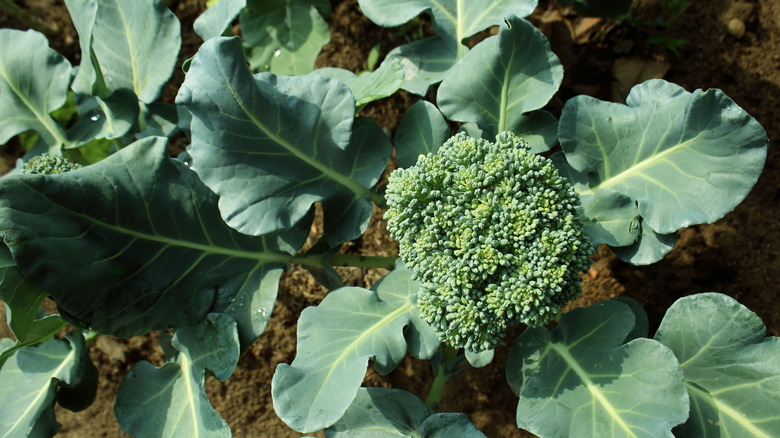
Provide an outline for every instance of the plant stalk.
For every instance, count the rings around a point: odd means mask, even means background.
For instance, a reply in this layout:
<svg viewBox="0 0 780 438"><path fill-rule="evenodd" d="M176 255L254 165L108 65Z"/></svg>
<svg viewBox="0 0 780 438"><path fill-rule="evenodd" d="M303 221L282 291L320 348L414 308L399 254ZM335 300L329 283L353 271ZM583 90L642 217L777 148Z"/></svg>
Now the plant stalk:
<svg viewBox="0 0 780 438"><path fill-rule="evenodd" d="M15 4L12 0L0 0L0 8L16 18L24 24L37 30L43 33L49 37L55 37L59 34L59 30L56 26L52 26L46 23L41 19Z"/></svg>
<svg viewBox="0 0 780 438"><path fill-rule="evenodd" d="M437 413L440 401L447 383L459 373L450 373L450 365L458 359L458 349L445 344L444 359L434 371L435 375L434 381L426 401L426 406L431 414Z"/></svg>

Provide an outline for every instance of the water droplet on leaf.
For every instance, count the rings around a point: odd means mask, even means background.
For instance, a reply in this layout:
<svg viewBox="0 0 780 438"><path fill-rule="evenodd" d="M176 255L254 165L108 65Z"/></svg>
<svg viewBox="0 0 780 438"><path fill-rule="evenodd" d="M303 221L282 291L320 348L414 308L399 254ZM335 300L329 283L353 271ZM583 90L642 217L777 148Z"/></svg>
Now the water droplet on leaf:
<svg viewBox="0 0 780 438"><path fill-rule="evenodd" d="M281 49L278 49L274 51L273 55L274 57L278 57L280 56L282 52Z"/></svg>
<svg viewBox="0 0 780 438"><path fill-rule="evenodd" d="M94 113L88 118L93 122L97 122L100 118L100 114L98 113Z"/></svg>

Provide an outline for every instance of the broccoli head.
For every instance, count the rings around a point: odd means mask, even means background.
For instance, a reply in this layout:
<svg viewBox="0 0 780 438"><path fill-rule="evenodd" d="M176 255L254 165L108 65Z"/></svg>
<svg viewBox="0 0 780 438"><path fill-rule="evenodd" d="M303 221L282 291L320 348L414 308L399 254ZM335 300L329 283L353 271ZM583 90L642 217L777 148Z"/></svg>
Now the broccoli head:
<svg viewBox="0 0 780 438"><path fill-rule="evenodd" d="M521 323L536 326L547 324L555 317L560 306L577 297L580 291L579 272L589 269L591 244L584 232L578 214L579 198L567 181L560 176L550 160L531 153L526 142L511 133L500 133L494 142L469 137L461 133L448 140L435 154L421 155L413 167L395 170L390 176L386 194L388 209L385 215L390 235L400 243L400 257L423 285L418 297L418 306L422 315L434 328L445 343L479 352L493 348L499 343L507 327Z"/></svg>
<svg viewBox="0 0 780 438"><path fill-rule="evenodd" d="M46 153L33 157L28 161L20 171L22 174L51 174L62 173L82 167L80 164L72 162L60 155Z"/></svg>

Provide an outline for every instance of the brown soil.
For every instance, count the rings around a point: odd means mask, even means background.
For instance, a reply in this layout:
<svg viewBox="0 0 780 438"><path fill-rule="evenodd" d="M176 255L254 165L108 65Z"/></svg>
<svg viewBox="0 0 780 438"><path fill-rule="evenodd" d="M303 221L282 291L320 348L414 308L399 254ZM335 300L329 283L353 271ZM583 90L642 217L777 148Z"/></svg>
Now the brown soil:
<svg viewBox="0 0 780 438"><path fill-rule="evenodd" d="M569 96L585 93L609 100L612 94L613 67L628 58L657 67L651 75L662 75L687 89L720 88L761 123L772 140L765 171L751 194L737 209L715 224L696 226L680 231L674 250L659 263L639 268L618 261L606 247L597 252L593 269L583 277L583 296L573 305L586 305L620 295L637 299L649 313L652 334L666 310L677 298L698 292L717 291L731 295L758 314L767 325L769 335L780 336L780 304L777 298L780 280L780 157L777 150L780 128L780 5L774 0L691 0L688 9L664 29L660 26L633 27L611 22L582 20L554 3L543 1L532 19L548 34L567 69L563 87L550 108L554 113ZM297 316L305 307L317 304L326 293L305 270L295 267L283 277L277 304L266 333L243 355L233 376L224 384L210 378L206 385L212 403L229 424L235 437L300 437L274 416L269 386L276 364L294 359ZM103 337L90 348L91 356L101 373L96 403L78 414L57 408L56 415L62 426L62 437L124 437L113 415L113 403L119 380L133 364L143 359L159 365L164 359L153 335L126 340ZM467 372L448 386L441 404L442 411L464 411L489 438L531 436L515 427L514 411L517 400L506 384L503 366L507 352L506 344L497 350L497 359L488 367ZM380 42L383 55L402 41L389 30L376 27L361 15L356 0L332 0L331 43L325 47L317 63L361 71L370 48ZM78 65L76 36L61 0L29 0L16 2L59 29L51 44ZM382 378L369 369L365 385L405 388L424 399L432 379L430 363L408 358L393 373ZM401 115L416 98L402 92L393 97L370 105L363 111L392 132L397 126ZM203 10L205 0L166 0L170 8L180 16L185 37L182 60L194 54L200 41L191 32L192 21ZM344 251L362 254L393 255L397 248L387 239L382 219L376 219L368 233L359 240L346 245ZM383 274L372 270L349 269L340 271L347 284L368 286ZM645 44L647 37L680 37L689 41L677 57L666 46ZM651 0L640 2L639 17L646 21L671 18ZM27 27L0 11L0 24L4 27ZM178 72L165 96L172 97L184 77ZM729 32L729 23L735 19L745 25L744 35L737 29ZM520 330L513 330L506 338L512 340Z"/></svg>

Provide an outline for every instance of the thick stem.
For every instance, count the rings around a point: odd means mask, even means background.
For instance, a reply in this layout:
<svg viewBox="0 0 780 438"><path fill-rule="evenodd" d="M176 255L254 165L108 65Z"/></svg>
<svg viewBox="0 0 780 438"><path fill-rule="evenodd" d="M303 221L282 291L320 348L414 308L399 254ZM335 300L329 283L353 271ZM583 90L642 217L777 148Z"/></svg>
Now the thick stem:
<svg viewBox="0 0 780 438"><path fill-rule="evenodd" d="M333 266L343 266L365 268L377 268L392 269L394 268L397 257L372 256L366 256L347 254L336 254L330 257L326 254L299 254L290 259L290 263L298 264L308 266L322 267L326 264Z"/></svg>
<svg viewBox="0 0 780 438"><path fill-rule="evenodd" d="M19 20L24 24L37 30L45 34L49 37L54 37L59 34L59 30L54 26L49 25L36 16L15 4L12 0L0 0L0 9L2 9Z"/></svg>
<svg viewBox="0 0 780 438"><path fill-rule="evenodd" d="M435 375L434 381L426 401L426 406L431 414L434 414L438 412L439 404L445 388L448 382L458 374L451 374L449 369L451 364L458 359L458 349L445 344L444 359L434 371Z"/></svg>

